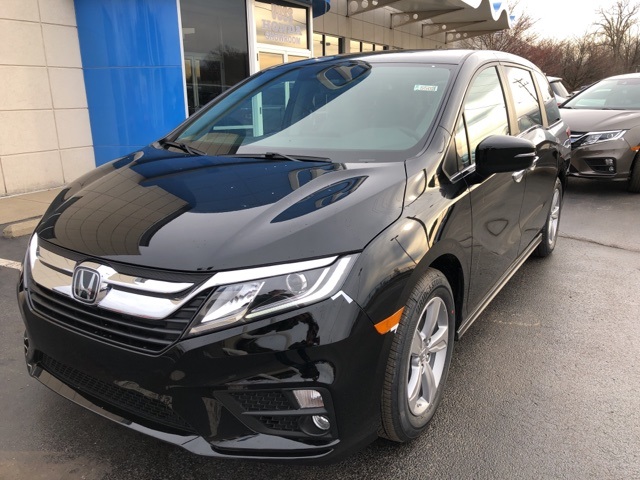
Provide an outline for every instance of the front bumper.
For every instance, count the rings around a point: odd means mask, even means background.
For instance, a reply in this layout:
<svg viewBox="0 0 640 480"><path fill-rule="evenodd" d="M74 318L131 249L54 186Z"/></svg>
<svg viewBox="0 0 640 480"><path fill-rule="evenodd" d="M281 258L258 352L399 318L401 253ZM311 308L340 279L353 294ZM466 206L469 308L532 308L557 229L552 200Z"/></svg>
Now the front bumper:
<svg viewBox="0 0 640 480"><path fill-rule="evenodd" d="M312 463L335 460L375 440L379 425L380 395L390 338L377 334L369 319L355 302L342 295L299 310L201 336L182 339L160 354L145 354L101 341L62 325L35 310L21 281L18 288L19 305L26 326L25 352L30 374L59 394L95 412L130 428L182 447L194 453L208 456ZM323 395L324 408L300 409L292 393L293 389L315 389ZM314 414L329 418L331 427L324 433L310 422Z"/></svg>
<svg viewBox="0 0 640 480"><path fill-rule="evenodd" d="M572 151L570 168L568 173L570 176L586 178L619 179L628 179L633 161L635 157L635 152L631 150L629 144L623 139L619 139L576 148Z"/></svg>

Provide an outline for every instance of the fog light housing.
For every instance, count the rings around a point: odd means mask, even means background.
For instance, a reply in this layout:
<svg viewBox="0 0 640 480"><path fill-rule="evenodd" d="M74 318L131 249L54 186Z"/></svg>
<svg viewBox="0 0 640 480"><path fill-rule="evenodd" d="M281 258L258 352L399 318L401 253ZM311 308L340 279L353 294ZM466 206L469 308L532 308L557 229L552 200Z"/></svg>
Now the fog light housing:
<svg viewBox="0 0 640 480"><path fill-rule="evenodd" d="M293 393L295 398L298 403L300 408L324 408L324 402L320 391L309 389L300 390L294 390Z"/></svg>
<svg viewBox="0 0 640 480"><path fill-rule="evenodd" d="M314 415L313 417L312 415L312 420L315 426L319 429L323 431L328 431L330 428L330 421L328 417L323 415Z"/></svg>

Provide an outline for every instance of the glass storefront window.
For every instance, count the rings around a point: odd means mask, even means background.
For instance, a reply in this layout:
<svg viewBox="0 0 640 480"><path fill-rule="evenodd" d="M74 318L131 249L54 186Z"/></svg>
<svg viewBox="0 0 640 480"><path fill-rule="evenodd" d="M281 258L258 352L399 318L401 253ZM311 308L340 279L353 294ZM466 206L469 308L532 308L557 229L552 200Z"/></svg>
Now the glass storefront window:
<svg viewBox="0 0 640 480"><path fill-rule="evenodd" d="M314 33L313 38L313 52L315 57L318 57L323 56L323 44L324 40L323 39L324 36L322 34Z"/></svg>
<svg viewBox="0 0 640 480"><path fill-rule="evenodd" d="M336 55L344 52L344 38L314 33L314 53L315 57Z"/></svg>
<svg viewBox="0 0 640 480"><path fill-rule="evenodd" d="M258 43L294 48L305 49L309 48L307 35L308 15L309 9L278 0L273 0L268 3L259 1L255 1L254 15L257 40Z"/></svg>
<svg viewBox="0 0 640 480"><path fill-rule="evenodd" d="M324 55L336 55L343 52L341 48L342 39L338 37L331 36L325 35L324 46Z"/></svg>
<svg viewBox="0 0 640 480"><path fill-rule="evenodd" d="M185 64L185 77L189 114L194 112L224 91L249 76L248 40L245 3L237 0L180 0Z"/></svg>
<svg viewBox="0 0 640 480"><path fill-rule="evenodd" d="M260 52L259 55L259 62L260 70L263 70L267 68L285 63L284 54L280 53Z"/></svg>
<svg viewBox="0 0 640 480"><path fill-rule="evenodd" d="M381 45L373 43L367 42L362 42L354 40L350 40L350 53L360 52L364 52L379 51L388 50L389 46L385 45Z"/></svg>

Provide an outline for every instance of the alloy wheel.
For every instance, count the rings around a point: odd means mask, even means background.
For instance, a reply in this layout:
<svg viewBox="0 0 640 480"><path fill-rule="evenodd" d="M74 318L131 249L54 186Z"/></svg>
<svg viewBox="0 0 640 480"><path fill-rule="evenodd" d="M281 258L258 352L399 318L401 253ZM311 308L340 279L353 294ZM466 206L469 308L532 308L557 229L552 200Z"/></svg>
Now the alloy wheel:
<svg viewBox="0 0 640 480"><path fill-rule="evenodd" d="M446 305L440 297L434 297L427 304L423 310L413 337L409 361L407 391L407 399L410 412L415 416L421 416L433 404L444 369L448 346L448 326L449 320Z"/></svg>

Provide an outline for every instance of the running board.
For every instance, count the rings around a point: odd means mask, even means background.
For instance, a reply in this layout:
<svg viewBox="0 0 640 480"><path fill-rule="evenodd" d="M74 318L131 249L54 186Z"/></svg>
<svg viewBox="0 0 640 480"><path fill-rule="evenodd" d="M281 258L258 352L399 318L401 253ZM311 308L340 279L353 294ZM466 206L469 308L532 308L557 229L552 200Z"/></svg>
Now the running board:
<svg viewBox="0 0 640 480"><path fill-rule="evenodd" d="M456 332L458 340L462 336L490 303L494 298L498 294L520 267L528 258L542 241L542 233L540 233L531 243L528 247L516 261L498 283L495 289L488 294L485 298L464 323L460 326Z"/></svg>

